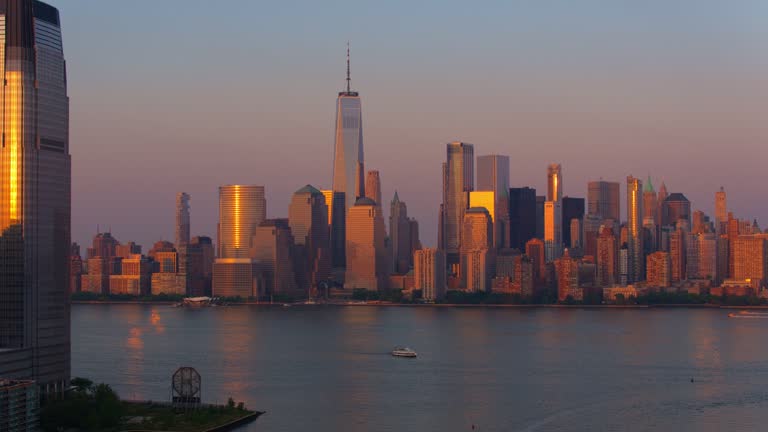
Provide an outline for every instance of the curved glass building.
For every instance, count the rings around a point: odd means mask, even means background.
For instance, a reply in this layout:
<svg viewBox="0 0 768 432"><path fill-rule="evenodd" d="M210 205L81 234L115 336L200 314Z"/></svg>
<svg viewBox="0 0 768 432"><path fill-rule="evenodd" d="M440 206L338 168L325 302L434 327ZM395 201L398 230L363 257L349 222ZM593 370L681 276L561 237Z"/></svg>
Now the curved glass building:
<svg viewBox="0 0 768 432"><path fill-rule="evenodd" d="M70 369L70 330L67 285L69 271L71 172L68 131L69 107L59 14L57 9L42 2L30 0L0 0L0 73L5 80L0 92L0 127L3 131L0 146L0 377L35 379L44 393L62 392L68 384Z"/></svg>

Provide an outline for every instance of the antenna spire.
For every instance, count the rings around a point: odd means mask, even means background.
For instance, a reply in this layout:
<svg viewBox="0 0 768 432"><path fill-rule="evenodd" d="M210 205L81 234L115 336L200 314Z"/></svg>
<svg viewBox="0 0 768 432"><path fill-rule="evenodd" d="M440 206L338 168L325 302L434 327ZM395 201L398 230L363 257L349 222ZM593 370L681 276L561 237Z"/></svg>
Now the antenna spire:
<svg viewBox="0 0 768 432"><path fill-rule="evenodd" d="M347 73L346 77L347 85L347 93L351 93L351 86L350 81L351 83L350 72L350 45L348 40L347 45Z"/></svg>

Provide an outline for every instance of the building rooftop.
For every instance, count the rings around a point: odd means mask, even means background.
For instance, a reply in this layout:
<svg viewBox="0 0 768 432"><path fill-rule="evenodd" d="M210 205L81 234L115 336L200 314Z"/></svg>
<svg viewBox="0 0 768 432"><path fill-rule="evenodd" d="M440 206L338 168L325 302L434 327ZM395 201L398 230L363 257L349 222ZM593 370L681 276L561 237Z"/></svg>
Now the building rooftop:
<svg viewBox="0 0 768 432"><path fill-rule="evenodd" d="M664 200L668 202L676 201L689 202L689 200L681 193L672 193Z"/></svg>
<svg viewBox="0 0 768 432"><path fill-rule="evenodd" d="M356 201L354 205L357 206L375 206L377 205L375 201L367 197L361 197L356 200Z"/></svg>
<svg viewBox="0 0 768 432"><path fill-rule="evenodd" d="M295 194L305 194L307 193L313 195L322 195L322 192L316 188L311 185L308 184L296 191Z"/></svg>

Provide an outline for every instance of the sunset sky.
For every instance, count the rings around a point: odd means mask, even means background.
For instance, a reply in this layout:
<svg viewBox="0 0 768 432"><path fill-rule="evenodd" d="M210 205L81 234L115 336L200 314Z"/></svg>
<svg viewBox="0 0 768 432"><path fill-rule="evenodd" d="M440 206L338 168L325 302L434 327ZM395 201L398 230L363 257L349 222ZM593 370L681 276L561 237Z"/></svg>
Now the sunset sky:
<svg viewBox="0 0 768 432"><path fill-rule="evenodd" d="M602 178L623 183L628 174L665 182L670 192L683 192L693 203L713 217L714 192L722 185L727 189L730 209L743 218L757 218L764 229L768 226L768 2L761 0L647 0L643 1L545 0L484 2L452 1L262 1L144 0L118 1L50 0L60 10L68 69L73 169L73 239L85 247L100 223L122 241L139 241L148 250L154 240L173 238L175 193L185 191L191 195L192 235L216 235L218 185L236 183L266 185L269 217L286 217L291 193L308 183L323 189L331 186L335 97L344 85L346 41L352 45L352 86L362 96L366 169L380 170L386 212L395 189L420 223L422 243L434 246L446 142L458 140L475 144L475 156L494 153L510 155L512 186L535 186L542 195L548 163L562 163L565 195L585 197L587 180Z"/></svg>

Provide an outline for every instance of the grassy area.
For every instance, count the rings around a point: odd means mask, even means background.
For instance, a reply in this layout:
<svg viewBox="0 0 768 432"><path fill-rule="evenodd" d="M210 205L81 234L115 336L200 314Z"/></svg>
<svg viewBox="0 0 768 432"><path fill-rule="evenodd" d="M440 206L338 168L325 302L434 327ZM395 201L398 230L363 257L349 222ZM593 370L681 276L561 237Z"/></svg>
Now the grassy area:
<svg viewBox="0 0 768 432"><path fill-rule="evenodd" d="M204 406L197 409L182 410L163 403L135 402L121 401L116 393L107 384L95 384L89 380L81 378L75 378L71 381L73 388L64 399L46 401L41 408L41 427L43 431L57 432L61 431L106 432L116 432L128 430L177 431L203 432L215 427L219 427L250 416L252 421L262 413L251 411L245 408L243 402L237 404L230 398L226 406Z"/></svg>
<svg viewBox="0 0 768 432"><path fill-rule="evenodd" d="M164 431L179 431L202 432L215 427L224 425L255 413L242 407L229 406L217 407L206 407L194 410L179 411L165 405L142 403L123 402L123 418L120 430L129 429L138 429Z"/></svg>

